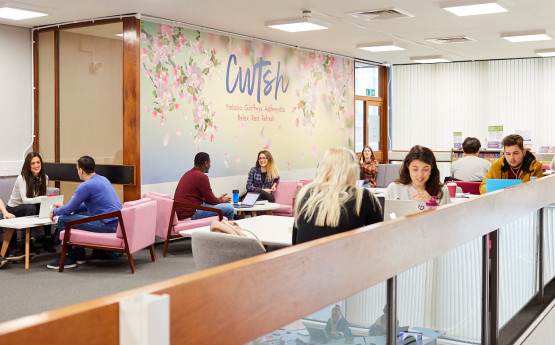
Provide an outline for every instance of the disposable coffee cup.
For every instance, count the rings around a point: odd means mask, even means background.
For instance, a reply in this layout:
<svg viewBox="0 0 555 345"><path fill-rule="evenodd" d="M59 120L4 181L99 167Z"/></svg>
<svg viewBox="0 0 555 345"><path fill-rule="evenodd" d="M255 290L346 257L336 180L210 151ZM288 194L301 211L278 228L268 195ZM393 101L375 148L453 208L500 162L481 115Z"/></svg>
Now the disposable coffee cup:
<svg viewBox="0 0 555 345"><path fill-rule="evenodd" d="M233 203L237 204L239 201L239 190L234 189L232 193L233 197Z"/></svg>
<svg viewBox="0 0 555 345"><path fill-rule="evenodd" d="M446 184L448 188L449 194L451 198L455 198L456 196L456 192L457 184L452 182Z"/></svg>

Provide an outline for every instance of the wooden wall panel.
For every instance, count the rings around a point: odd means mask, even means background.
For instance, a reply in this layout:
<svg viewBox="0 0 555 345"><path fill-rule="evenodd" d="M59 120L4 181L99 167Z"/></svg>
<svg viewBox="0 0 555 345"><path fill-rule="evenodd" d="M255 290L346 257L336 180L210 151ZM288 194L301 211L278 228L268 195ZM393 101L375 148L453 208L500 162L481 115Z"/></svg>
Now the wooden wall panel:
<svg viewBox="0 0 555 345"><path fill-rule="evenodd" d="M124 186L124 201L136 200L141 197L140 144L140 48L140 21L134 17L127 17L123 19L124 34L123 59L123 165L134 165L136 174L136 184L133 186Z"/></svg>

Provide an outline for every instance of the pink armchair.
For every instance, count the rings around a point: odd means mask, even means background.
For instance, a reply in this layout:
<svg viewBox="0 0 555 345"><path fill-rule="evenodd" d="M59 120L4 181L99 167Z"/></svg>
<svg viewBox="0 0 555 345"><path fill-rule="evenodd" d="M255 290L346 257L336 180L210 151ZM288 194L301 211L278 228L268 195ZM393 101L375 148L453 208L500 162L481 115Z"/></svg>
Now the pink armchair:
<svg viewBox="0 0 555 345"><path fill-rule="evenodd" d="M293 216L293 211L294 199L298 191L302 185L298 182L294 181L280 181L276 189L273 194L275 198L275 202L281 205L280 208L273 211L273 215L286 216Z"/></svg>
<svg viewBox="0 0 555 345"><path fill-rule="evenodd" d="M156 261L154 248L155 234L155 225L157 205L155 201L147 198L131 202L126 202L123 206L122 210L71 221L67 222L66 226L66 230L61 232L60 236L63 240L63 244L59 269L59 272L63 272L65 261L67 246L72 246L112 251L126 253L128 258L132 273L134 273L135 269L132 254L144 248L149 247L152 261ZM75 226L84 223L117 217L119 224L116 233L96 233L88 231L76 229Z"/></svg>
<svg viewBox="0 0 555 345"><path fill-rule="evenodd" d="M182 236L178 233L183 230L191 229L209 225L214 220L221 220L224 218L221 210L215 208L207 207L179 202L173 200L170 195L151 192L144 196L157 202L156 225L156 236L165 239L165 243L163 253L163 257L165 257L167 253L167 249L169 244L169 240L175 238L182 238ZM178 220L176 213L176 207L184 207L214 212L218 214L218 216L194 220L188 219Z"/></svg>

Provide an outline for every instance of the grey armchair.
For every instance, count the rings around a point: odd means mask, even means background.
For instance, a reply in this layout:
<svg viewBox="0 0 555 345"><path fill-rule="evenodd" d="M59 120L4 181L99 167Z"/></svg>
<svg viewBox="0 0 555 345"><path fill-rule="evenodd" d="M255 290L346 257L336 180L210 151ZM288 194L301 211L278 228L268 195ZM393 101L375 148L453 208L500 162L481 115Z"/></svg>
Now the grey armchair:
<svg viewBox="0 0 555 345"><path fill-rule="evenodd" d="M256 239L226 234L210 232L192 232L192 251L197 270L205 269L235 261L260 254L265 253L265 249Z"/></svg>

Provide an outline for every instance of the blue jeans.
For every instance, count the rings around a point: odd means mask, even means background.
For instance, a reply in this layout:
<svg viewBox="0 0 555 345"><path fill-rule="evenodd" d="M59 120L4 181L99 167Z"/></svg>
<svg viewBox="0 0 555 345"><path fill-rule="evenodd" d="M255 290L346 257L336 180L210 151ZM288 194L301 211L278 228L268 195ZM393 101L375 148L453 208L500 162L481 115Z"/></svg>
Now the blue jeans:
<svg viewBox="0 0 555 345"><path fill-rule="evenodd" d="M117 226L111 226L106 224L101 221L94 221L77 225L75 228L88 231L99 233L115 233L117 229ZM60 231L65 230L66 223L72 220L80 219L85 218L90 216L86 211L84 212L75 213L68 215L60 215L58 219L58 227Z"/></svg>
<svg viewBox="0 0 555 345"><path fill-rule="evenodd" d="M233 218L235 211L234 207L229 203L223 203L215 205L211 205L204 203L203 203L199 206L203 206L216 208L222 210L223 216L225 217L229 220L233 220ZM191 217L192 220L200 219L215 216L217 216L217 214L218 213L201 210L196 210L196 211Z"/></svg>

